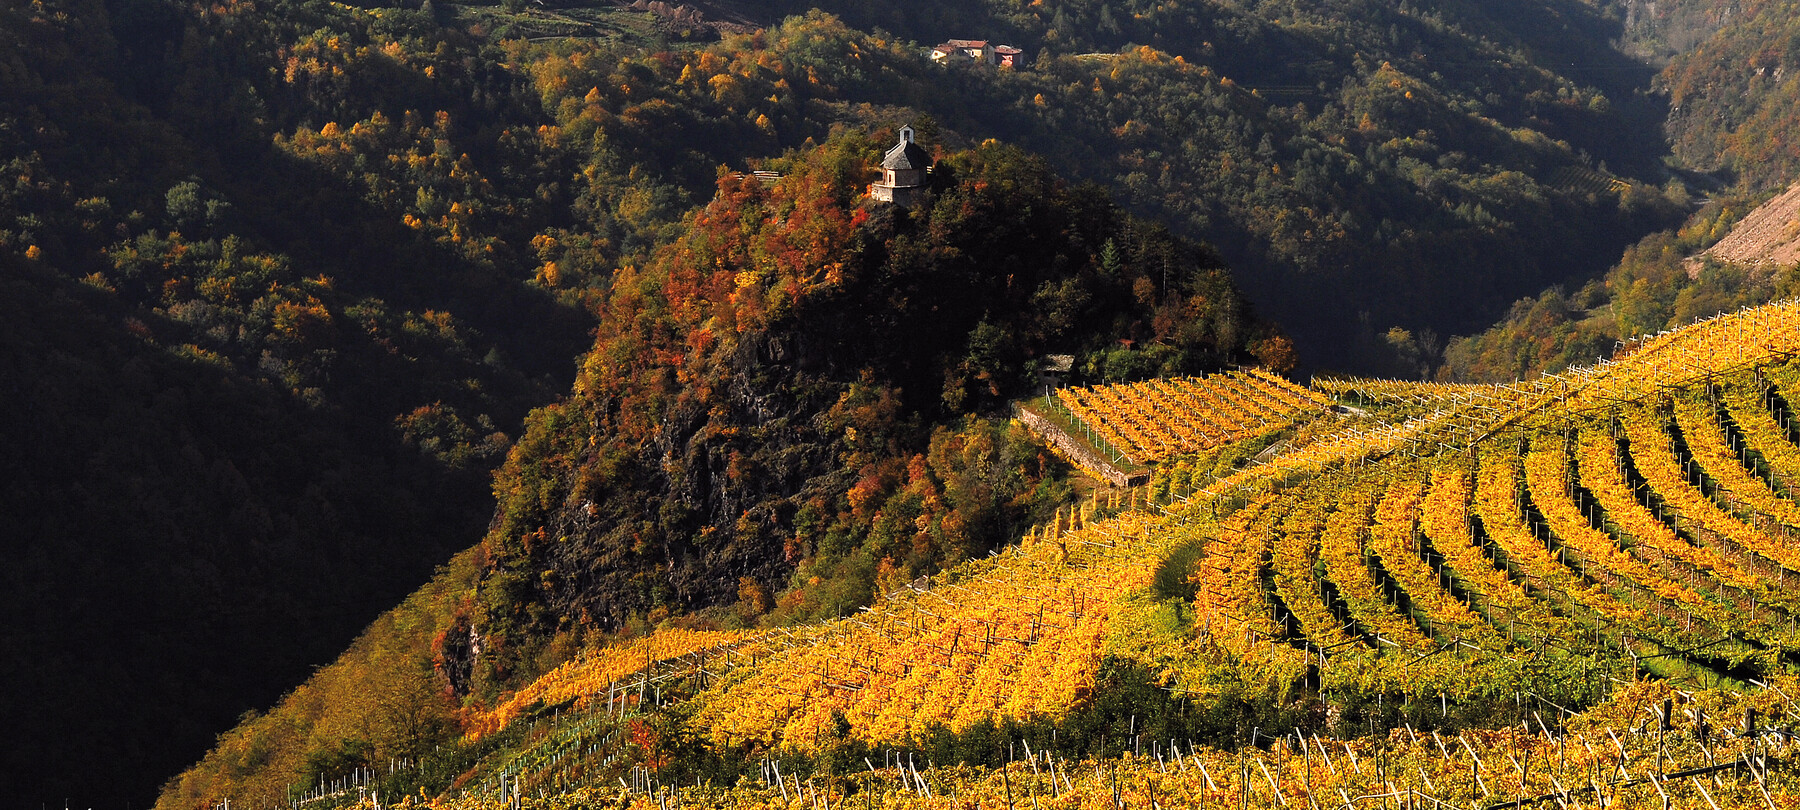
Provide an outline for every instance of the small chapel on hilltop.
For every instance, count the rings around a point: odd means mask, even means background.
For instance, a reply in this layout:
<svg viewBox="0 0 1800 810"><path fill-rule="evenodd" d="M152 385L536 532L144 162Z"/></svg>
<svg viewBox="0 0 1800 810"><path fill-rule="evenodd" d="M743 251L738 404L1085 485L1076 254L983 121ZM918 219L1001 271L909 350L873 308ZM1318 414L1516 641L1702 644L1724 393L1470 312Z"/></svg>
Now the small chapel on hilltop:
<svg viewBox="0 0 1800 810"><path fill-rule="evenodd" d="M882 162L883 178L869 187L869 196L877 201L890 202L903 207L909 207L922 199L927 187L927 178L932 161L929 154L914 142L914 130L909 126L903 126L899 133L899 142L886 153Z"/></svg>

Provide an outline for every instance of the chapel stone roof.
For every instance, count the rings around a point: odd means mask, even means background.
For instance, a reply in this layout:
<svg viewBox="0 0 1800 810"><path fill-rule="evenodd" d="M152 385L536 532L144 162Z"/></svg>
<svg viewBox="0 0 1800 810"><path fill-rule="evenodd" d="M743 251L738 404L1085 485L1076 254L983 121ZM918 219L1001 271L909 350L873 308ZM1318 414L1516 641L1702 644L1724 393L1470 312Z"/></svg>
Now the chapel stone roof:
<svg viewBox="0 0 1800 810"><path fill-rule="evenodd" d="M900 170L921 170L929 168L932 162L930 155L913 141L913 130L910 126L902 128L899 142L885 154L882 164L883 169Z"/></svg>

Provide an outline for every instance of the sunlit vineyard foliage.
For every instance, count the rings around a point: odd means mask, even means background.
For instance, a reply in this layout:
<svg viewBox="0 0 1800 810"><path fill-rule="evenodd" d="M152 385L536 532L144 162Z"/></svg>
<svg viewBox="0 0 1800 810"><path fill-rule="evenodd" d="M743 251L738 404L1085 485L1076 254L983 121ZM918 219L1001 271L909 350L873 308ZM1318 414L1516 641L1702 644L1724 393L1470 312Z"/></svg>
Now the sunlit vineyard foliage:
<svg viewBox="0 0 1800 810"><path fill-rule="evenodd" d="M1204 377L1061 389L1055 393L1054 403L1064 409L1087 432L1141 464L1160 461L1174 455L1204 451L1284 427L1301 416L1322 409L1325 397L1259 368Z"/></svg>
<svg viewBox="0 0 1800 810"><path fill-rule="evenodd" d="M1494 808L1522 801L1569 806L1775 808L1800 800L1800 771L1791 760L1800 641L1796 588L1800 434L1787 404L1800 386L1800 302L1733 314L1637 343L1614 362L1513 386L1433 386L1361 380L1327 384L1344 408L1327 412L1321 395L1280 386L1299 418L1267 456L1196 488L1192 456L1159 470L1150 488L1091 497L998 552L899 588L863 611L828 623L733 634L671 629L589 653L465 723L466 745L488 736L500 746L439 799L453 807L890 807L1357 806L1359 802ZM1165 404L1110 413L1119 436L1168 429L1172 406Z"/></svg>
<svg viewBox="0 0 1800 810"><path fill-rule="evenodd" d="M1128 751L1108 757L1070 757L1045 740L1009 739L1003 761L994 767L957 766L886 753L882 762L846 772L798 772L779 760L758 761L748 777L729 785L665 782L641 768L612 783L539 794L531 788L545 773L521 772L496 777L487 789L432 803L457 810L623 808L664 810L674 807L793 808L927 808L1314 807L1513 807L1524 801L1548 806L1632 808L1697 807L1735 808L1788 807L1800 799L1800 776L1791 765L1792 736L1779 728L1793 718L1793 706L1781 695L1795 686L1790 680L1755 696L1714 690L1690 693L1653 680L1634 683L1594 710L1576 718L1537 715L1503 728L1452 732L1405 727L1351 741L1293 730L1263 737L1262 744L1228 752L1178 739L1132 738ZM377 807L373 795L354 806Z"/></svg>
<svg viewBox="0 0 1800 810"><path fill-rule="evenodd" d="M642 700L648 682L624 683L628 676L640 675L660 663L691 657L695 668L703 666L707 655L728 654L732 647L750 636L745 632L715 632L672 629L643 638L595 650L561 666L514 693L507 701L469 721L469 734L477 737L503 729L532 706L567 705L579 710L595 705L595 701L635 705Z"/></svg>
<svg viewBox="0 0 1800 810"><path fill-rule="evenodd" d="M809 749L830 733L832 723L847 723L849 735L872 744L899 744L938 725L958 732L984 720L1062 716L1090 696L1101 661L1101 643L1122 594L1147 584L1163 550L1177 535L1147 513L1134 513L1070 531L1049 533L1029 544L960 568L948 580L903 589L869 610L804 633L778 634L734 652L734 662L751 664L752 673L702 697L697 720L712 744L727 748L748 743Z"/></svg>

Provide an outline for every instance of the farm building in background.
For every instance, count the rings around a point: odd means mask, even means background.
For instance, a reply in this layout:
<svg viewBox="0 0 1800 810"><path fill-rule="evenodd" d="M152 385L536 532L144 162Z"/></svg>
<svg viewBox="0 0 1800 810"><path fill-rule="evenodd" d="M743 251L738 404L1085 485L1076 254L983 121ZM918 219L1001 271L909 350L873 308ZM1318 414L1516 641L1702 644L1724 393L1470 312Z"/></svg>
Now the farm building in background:
<svg viewBox="0 0 1800 810"><path fill-rule="evenodd" d="M931 53L932 60L939 63L968 62L1009 67L1022 67L1024 62L1023 50L1009 45L996 45L984 40L950 39L934 48Z"/></svg>

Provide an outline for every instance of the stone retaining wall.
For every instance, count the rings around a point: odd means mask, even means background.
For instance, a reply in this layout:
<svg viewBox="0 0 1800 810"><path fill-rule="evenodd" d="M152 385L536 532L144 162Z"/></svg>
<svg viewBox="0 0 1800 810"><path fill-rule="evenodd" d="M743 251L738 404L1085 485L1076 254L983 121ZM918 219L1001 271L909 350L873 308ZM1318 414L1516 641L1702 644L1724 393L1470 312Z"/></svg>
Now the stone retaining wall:
<svg viewBox="0 0 1800 810"><path fill-rule="evenodd" d="M1121 471L1109 460L1094 454L1086 446L1069 435L1058 425L1041 415L1025 407L1019 407L1018 420L1039 435L1055 449L1079 467L1114 486L1127 487L1143 484L1150 479L1147 471L1130 474Z"/></svg>

